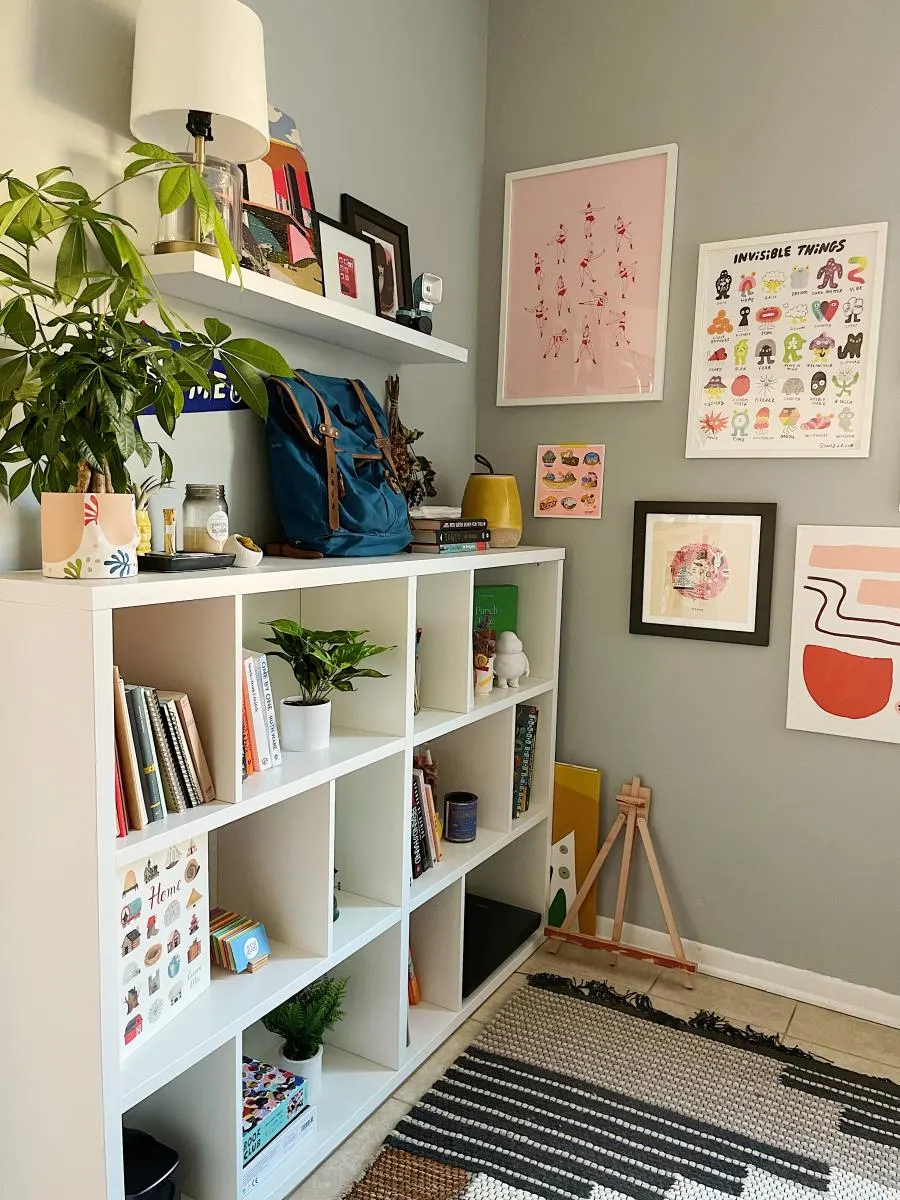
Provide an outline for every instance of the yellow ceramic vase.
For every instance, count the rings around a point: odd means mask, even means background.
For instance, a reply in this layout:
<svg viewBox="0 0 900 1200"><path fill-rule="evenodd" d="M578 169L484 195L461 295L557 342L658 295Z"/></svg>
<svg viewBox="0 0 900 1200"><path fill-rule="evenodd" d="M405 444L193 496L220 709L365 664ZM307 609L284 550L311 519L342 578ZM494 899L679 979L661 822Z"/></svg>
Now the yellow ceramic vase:
<svg viewBox="0 0 900 1200"><path fill-rule="evenodd" d="M140 539L136 548L137 555L142 555L152 552L152 526L150 514L147 509L139 509L134 516Z"/></svg>
<svg viewBox="0 0 900 1200"><path fill-rule="evenodd" d="M517 546L521 540L523 530L521 502L515 476L495 473L491 471L470 474L462 500L462 518L483 518L487 520L491 533L491 548L508 548ZM477 456L478 461L486 461Z"/></svg>

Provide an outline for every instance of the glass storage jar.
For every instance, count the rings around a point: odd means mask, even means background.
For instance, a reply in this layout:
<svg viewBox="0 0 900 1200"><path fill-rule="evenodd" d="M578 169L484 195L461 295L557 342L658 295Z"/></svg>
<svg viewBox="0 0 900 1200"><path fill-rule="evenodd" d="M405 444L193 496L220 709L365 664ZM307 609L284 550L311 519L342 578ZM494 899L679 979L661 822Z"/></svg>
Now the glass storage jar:
<svg viewBox="0 0 900 1200"><path fill-rule="evenodd" d="M229 535L228 508L223 484L187 484L182 512L183 534L183 550L191 552L203 551L210 552L221 552Z"/></svg>

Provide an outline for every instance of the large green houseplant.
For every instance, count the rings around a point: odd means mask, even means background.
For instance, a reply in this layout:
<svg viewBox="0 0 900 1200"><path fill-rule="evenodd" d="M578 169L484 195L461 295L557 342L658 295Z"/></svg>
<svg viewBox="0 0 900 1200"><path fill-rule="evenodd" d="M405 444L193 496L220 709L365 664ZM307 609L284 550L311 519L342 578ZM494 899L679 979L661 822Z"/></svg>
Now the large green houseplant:
<svg viewBox="0 0 900 1200"><path fill-rule="evenodd" d="M141 413L154 412L166 434L172 434L182 410L184 390L194 386L209 389L214 358L245 403L262 417L266 414L265 374L290 375L290 367L279 352L253 338L233 338L229 327L213 317L204 321L202 331L191 327L166 305L130 234L135 230L124 218L109 210L107 196L128 181L150 173L158 174L157 198L161 214L193 202L204 232L213 232L227 274L240 267L210 190L194 167L158 146L141 142L130 149L133 159L115 185L92 197L64 165L43 171L31 185L7 171L0 178L8 197L0 206L0 379L0 491L12 501L29 488L42 501L42 552L45 574L119 577L135 573L134 499L128 463L135 455L146 468L156 450L162 482L171 480L172 463L163 446L146 441L136 422ZM79 542L78 528L93 540Z"/></svg>
<svg viewBox="0 0 900 1200"><path fill-rule="evenodd" d="M395 648L367 643L363 638L368 631L333 630L321 631L307 629L293 620L280 619L265 623L275 636L263 639L278 648L272 654L288 663L296 680L299 694L281 700L281 731L283 748L290 751L309 751L326 748L330 740L331 692L355 692L355 680L362 678L387 678L383 672L360 665L364 660Z"/></svg>
<svg viewBox="0 0 900 1200"><path fill-rule="evenodd" d="M349 978L337 978L327 975L320 978L278 1006L263 1018L264 1028L282 1038L281 1064L288 1070L308 1080L310 1094L314 1098L321 1082L324 1034L345 1016L343 1005L349 982Z"/></svg>

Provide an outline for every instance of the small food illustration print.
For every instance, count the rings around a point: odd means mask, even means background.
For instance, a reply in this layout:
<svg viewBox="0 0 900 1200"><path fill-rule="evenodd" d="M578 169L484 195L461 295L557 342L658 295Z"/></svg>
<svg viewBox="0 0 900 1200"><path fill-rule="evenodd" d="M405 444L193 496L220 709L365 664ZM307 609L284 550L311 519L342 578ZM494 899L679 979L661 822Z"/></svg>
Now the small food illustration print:
<svg viewBox="0 0 900 1200"><path fill-rule="evenodd" d="M868 454L875 378L887 225L875 223L705 245L700 252L686 454L691 457L862 457Z"/></svg>
<svg viewBox="0 0 900 1200"><path fill-rule="evenodd" d="M534 516L600 519L601 513L605 446L599 445L565 443L538 446L535 485Z"/></svg>

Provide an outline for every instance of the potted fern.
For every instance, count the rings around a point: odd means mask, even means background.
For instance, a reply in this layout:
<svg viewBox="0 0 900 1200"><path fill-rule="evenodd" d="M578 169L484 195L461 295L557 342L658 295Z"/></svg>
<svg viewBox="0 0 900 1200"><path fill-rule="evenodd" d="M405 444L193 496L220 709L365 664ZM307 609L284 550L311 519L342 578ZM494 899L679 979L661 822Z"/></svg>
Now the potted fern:
<svg viewBox="0 0 900 1200"><path fill-rule="evenodd" d="M363 661L394 648L367 643L363 638L368 631L332 630L328 631L310 630L291 620L281 619L265 623L275 635L264 640L278 648L273 653L291 666L300 694L283 699L280 706L281 746L286 751L307 752L326 748L330 740L331 702L329 698L333 692L355 692L355 680L362 678L387 678L385 674L375 669L359 666Z"/></svg>
<svg viewBox="0 0 900 1200"><path fill-rule="evenodd" d="M214 235L227 274L240 267L209 189L193 166L158 146L141 142L130 149L134 158L115 185L92 197L64 165L41 171L31 185L6 170L0 178L8 197L0 205L0 492L13 502L28 488L41 503L42 571L52 578L124 578L137 573L136 501L129 465L138 458L146 469L155 451L137 425L140 414L154 412L167 435L172 435L184 403L184 391L194 385L208 390L215 359L243 400L262 417L267 411L264 374L290 375L290 367L278 351L252 338L232 338L230 328L213 317L205 320L202 331L192 328L166 305L130 234L134 227L109 209L107 195L133 177L157 174L159 212L171 213L191 198L204 230ZM172 461L162 446L155 444L161 484L171 481Z"/></svg>
<svg viewBox="0 0 900 1200"><path fill-rule="evenodd" d="M323 976L281 1004L262 1019L265 1028L282 1039L280 1066L307 1080L311 1101L321 1087L324 1034L344 1017L343 1006L349 979Z"/></svg>

